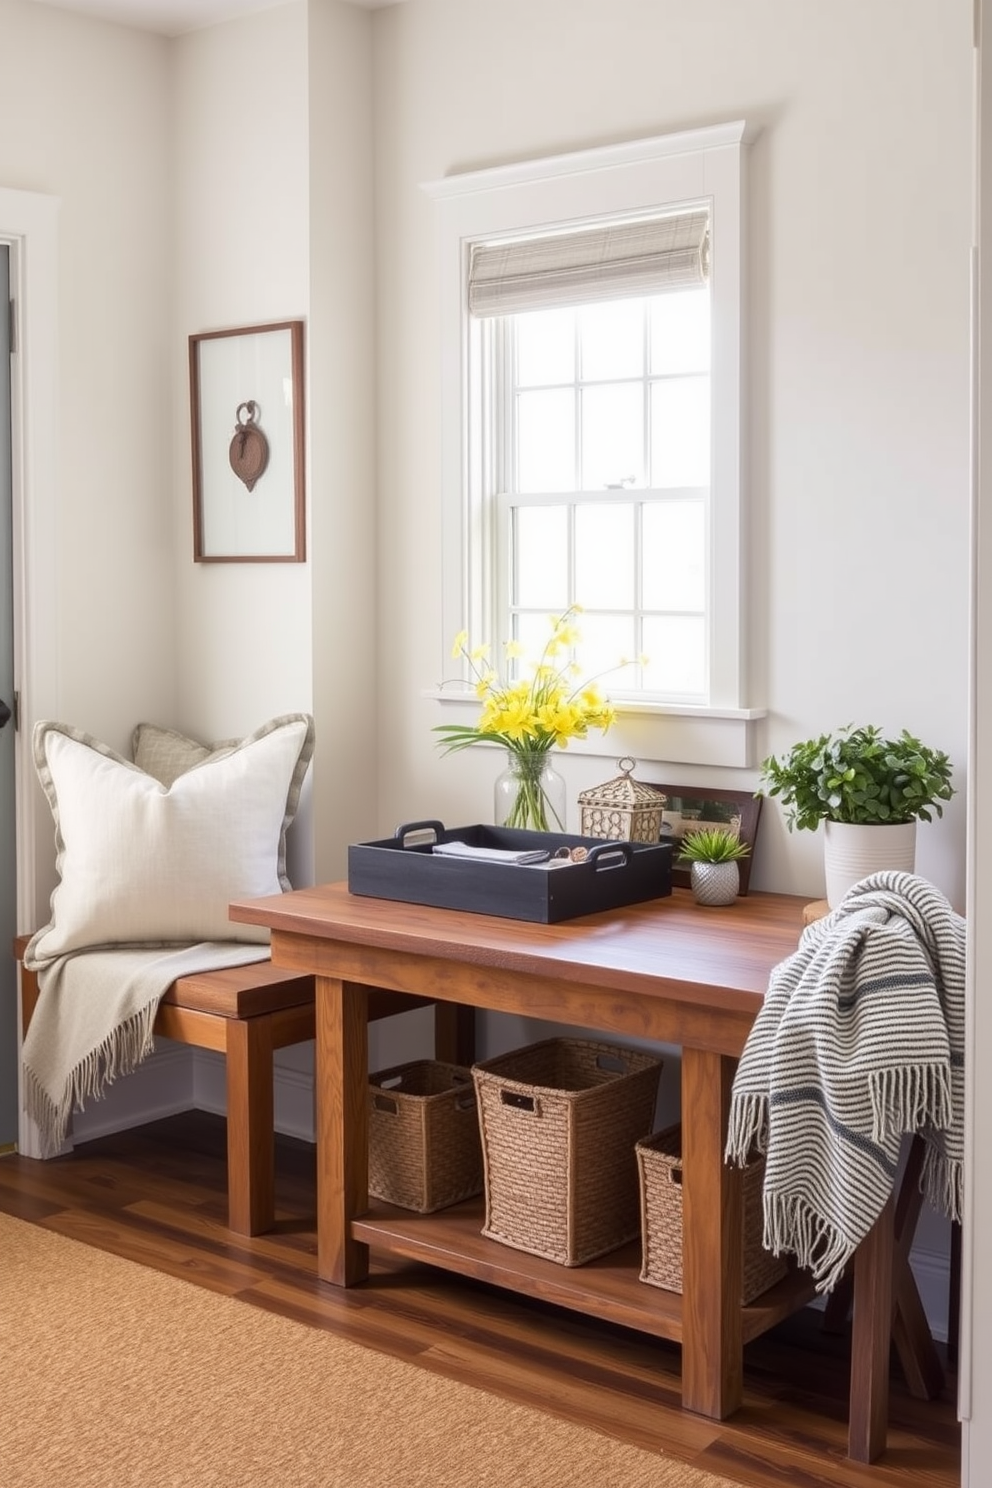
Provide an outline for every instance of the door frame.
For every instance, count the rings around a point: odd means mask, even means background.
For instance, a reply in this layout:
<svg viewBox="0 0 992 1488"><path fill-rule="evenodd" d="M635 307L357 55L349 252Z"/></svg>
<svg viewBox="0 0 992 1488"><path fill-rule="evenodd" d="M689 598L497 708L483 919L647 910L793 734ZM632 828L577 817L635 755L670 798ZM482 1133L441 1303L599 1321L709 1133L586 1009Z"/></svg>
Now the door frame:
<svg viewBox="0 0 992 1488"><path fill-rule="evenodd" d="M58 288L58 197L0 188L0 241L10 246L10 291L17 304L16 338L11 371L12 546L14 685L19 701L19 725L15 741L15 784L17 895L18 930L35 929L53 888L51 857L51 823L31 762L31 736L36 719L58 716L57 609L59 603L57 526ZM21 1099L18 1146L27 1155L40 1156L36 1130L24 1115Z"/></svg>

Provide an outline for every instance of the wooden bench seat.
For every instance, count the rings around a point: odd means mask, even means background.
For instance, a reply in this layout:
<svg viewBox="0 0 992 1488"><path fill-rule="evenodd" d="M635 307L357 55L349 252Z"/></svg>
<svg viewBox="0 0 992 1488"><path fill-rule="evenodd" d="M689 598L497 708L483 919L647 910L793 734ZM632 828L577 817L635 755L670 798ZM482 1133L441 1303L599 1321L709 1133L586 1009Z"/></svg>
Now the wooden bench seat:
<svg viewBox="0 0 992 1488"><path fill-rule="evenodd" d="M271 1229L274 1223L274 1123L273 1056L276 1049L315 1038L314 977L283 970L267 961L197 973L177 979L163 996L153 1025L156 1035L226 1055L228 1194L228 1221L231 1231L250 1236ZM435 1056L448 1062L472 1062L470 1010L441 1003L435 1006ZM428 1005L430 1001L375 988L369 995L369 1020L379 1019ZM31 937L22 935L13 944L20 971L23 1031L27 1031L39 994L38 975L23 966L23 954Z"/></svg>

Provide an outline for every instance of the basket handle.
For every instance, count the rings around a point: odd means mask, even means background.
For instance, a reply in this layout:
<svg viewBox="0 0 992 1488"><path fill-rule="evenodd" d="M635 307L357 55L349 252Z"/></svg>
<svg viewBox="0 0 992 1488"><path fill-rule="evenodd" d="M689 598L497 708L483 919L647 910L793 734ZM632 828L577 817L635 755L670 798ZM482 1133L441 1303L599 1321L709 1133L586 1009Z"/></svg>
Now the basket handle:
<svg viewBox="0 0 992 1488"><path fill-rule="evenodd" d="M398 1102L391 1098L379 1093L373 1093L371 1101L372 1109L393 1115L398 1115L399 1110L399 1106Z"/></svg>
<svg viewBox="0 0 992 1488"><path fill-rule="evenodd" d="M394 840L400 841L404 848L408 845L406 841L408 835L434 833L434 841L439 841L446 831L443 825L439 820L427 820L418 822L404 824L397 827L394 832Z"/></svg>
<svg viewBox="0 0 992 1488"><path fill-rule="evenodd" d="M596 1067L603 1072L619 1076L628 1074L631 1070L631 1061L618 1054L599 1052L596 1057Z"/></svg>
<svg viewBox="0 0 992 1488"><path fill-rule="evenodd" d="M537 1097L507 1088L501 1088L499 1093L502 1104L525 1113L540 1116L541 1112L540 1102Z"/></svg>
<svg viewBox="0 0 992 1488"><path fill-rule="evenodd" d="M605 842L590 849L587 861L596 871L605 871L626 866L631 860L633 856L633 849L629 842Z"/></svg>

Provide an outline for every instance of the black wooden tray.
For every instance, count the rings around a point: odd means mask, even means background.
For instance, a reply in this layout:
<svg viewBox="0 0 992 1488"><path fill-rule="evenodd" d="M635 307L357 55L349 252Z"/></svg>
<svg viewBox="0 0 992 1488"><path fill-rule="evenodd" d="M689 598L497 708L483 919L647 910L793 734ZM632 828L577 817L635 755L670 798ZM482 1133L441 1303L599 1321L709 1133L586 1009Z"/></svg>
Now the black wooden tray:
<svg viewBox="0 0 992 1488"><path fill-rule="evenodd" d="M605 841L597 838L496 827L479 824L448 830L437 820L400 825L392 838L350 845L348 852L348 887L353 894L538 922L551 923L671 895L672 843L647 844ZM585 847L589 855L586 861L558 867L439 856L432 851L435 844L461 842L470 847L517 851Z"/></svg>

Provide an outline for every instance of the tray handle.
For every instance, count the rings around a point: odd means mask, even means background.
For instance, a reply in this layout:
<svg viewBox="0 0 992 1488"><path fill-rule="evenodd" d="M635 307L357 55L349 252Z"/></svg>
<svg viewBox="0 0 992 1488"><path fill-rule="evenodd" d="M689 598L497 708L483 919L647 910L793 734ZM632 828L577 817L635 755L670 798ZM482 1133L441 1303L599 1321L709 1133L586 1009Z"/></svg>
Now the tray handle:
<svg viewBox="0 0 992 1488"><path fill-rule="evenodd" d="M404 824L397 827L394 832L394 840L400 841L403 847L407 846L406 838L415 834L421 834L425 835L430 832L434 832L434 840L438 842L446 830L439 820L426 820L418 822Z"/></svg>
<svg viewBox="0 0 992 1488"><path fill-rule="evenodd" d="M627 866L633 857L633 849L629 842L605 842L590 849L586 862L597 871L605 871Z"/></svg>

